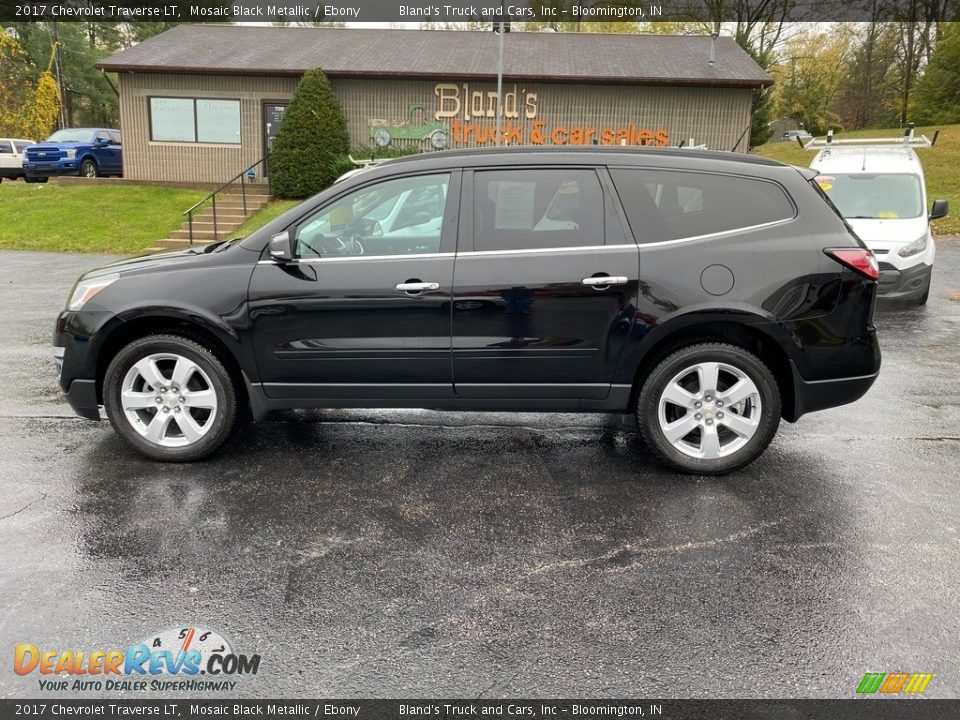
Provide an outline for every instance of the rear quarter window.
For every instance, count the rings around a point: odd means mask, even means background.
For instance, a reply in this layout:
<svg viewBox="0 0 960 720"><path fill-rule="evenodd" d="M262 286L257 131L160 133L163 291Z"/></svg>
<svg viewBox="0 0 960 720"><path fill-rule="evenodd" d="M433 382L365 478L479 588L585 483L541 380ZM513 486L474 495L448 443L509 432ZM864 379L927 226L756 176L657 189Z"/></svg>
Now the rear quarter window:
<svg viewBox="0 0 960 720"><path fill-rule="evenodd" d="M774 182L731 175L639 168L610 168L611 173L631 228L638 242L644 243L689 238L749 228L770 223L792 219L796 214L794 206L782 188Z"/></svg>

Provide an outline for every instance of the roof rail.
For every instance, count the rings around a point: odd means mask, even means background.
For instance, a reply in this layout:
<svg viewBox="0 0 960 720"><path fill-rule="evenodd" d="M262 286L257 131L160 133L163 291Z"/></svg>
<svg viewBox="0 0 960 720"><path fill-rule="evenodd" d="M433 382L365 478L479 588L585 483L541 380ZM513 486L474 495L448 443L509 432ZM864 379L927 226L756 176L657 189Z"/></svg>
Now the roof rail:
<svg viewBox="0 0 960 720"><path fill-rule="evenodd" d="M828 131L826 137L822 139L816 138L809 141L805 144L798 138L798 142L803 150L821 150L833 147L856 147L879 146L896 147L933 148L939 135L939 129L935 132L932 139L927 138L924 134L917 138L914 133L914 123L909 123L902 137L854 138L837 140L833 139L833 130Z"/></svg>

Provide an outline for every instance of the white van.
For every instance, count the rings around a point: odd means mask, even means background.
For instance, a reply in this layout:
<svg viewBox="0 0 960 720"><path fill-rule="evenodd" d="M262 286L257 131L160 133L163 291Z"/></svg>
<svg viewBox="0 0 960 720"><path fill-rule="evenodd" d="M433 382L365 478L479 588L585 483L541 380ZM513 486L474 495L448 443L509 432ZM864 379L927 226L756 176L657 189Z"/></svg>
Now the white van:
<svg viewBox="0 0 960 720"><path fill-rule="evenodd" d="M930 220L946 216L948 208L946 200L935 200L931 213L927 213L927 196L922 166L914 147L932 147L934 143L925 137L915 138L911 128L903 138L857 139L835 141L830 134L825 141L816 140L804 145L808 150L821 148L809 166L819 171L816 181L859 236L876 255L880 267L879 294L887 298L925 304L928 298L936 247L930 229Z"/></svg>
<svg viewBox="0 0 960 720"><path fill-rule="evenodd" d="M0 138L0 183L4 179L14 179L24 177L23 162L25 150L27 146L35 144L33 140L10 138Z"/></svg>

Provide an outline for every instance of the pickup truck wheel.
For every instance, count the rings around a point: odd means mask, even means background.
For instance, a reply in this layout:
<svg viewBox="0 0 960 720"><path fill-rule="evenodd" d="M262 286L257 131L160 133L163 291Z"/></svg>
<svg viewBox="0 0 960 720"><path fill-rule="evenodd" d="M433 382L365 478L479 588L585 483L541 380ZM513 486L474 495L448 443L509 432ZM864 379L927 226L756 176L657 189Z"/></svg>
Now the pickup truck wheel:
<svg viewBox="0 0 960 720"><path fill-rule="evenodd" d="M773 438L779 425L781 410L779 388L769 368L756 356L739 347L722 343L702 343L680 349L661 361L647 377L638 398L636 413L639 431L647 446L661 462L686 474L719 475L744 467L761 455Z"/></svg>
<svg viewBox="0 0 960 720"><path fill-rule="evenodd" d="M98 177L99 173L96 163L88 158L82 161L80 168L80 175L84 177L91 178Z"/></svg>
<svg viewBox="0 0 960 720"><path fill-rule="evenodd" d="M179 462L199 460L215 452L231 434L236 418L236 392L228 371L213 352L190 339L173 335L152 335L132 342L121 350L110 363L104 379L103 392L105 408L109 419L117 433L140 453L157 460Z"/></svg>

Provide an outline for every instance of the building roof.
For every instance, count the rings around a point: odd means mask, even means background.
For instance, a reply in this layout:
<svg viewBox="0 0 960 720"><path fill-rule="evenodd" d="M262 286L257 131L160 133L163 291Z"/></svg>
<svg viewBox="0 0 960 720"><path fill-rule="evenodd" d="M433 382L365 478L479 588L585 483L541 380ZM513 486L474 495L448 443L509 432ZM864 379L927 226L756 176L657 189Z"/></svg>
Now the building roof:
<svg viewBox="0 0 960 720"><path fill-rule="evenodd" d="M496 78L499 36L491 31L392 30L363 28L271 27L218 24L211 25L181 25L98 62L95 67L112 72L128 72L296 76L319 66L331 77L448 77L466 80L488 80ZM714 66L709 63L711 37L625 34L527 32L509 32L504 37L504 78L525 81L757 87L771 85L773 79L730 37L717 38Z"/></svg>

